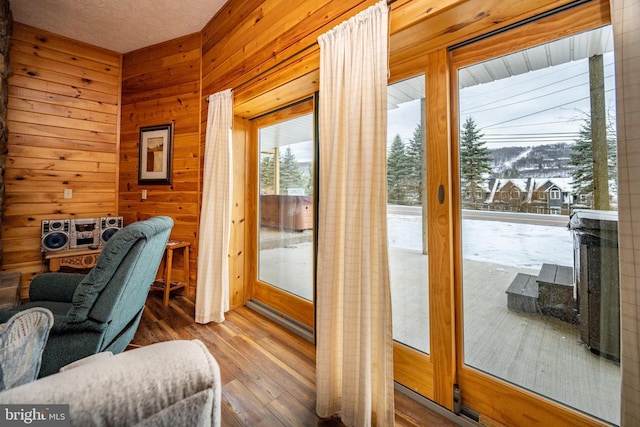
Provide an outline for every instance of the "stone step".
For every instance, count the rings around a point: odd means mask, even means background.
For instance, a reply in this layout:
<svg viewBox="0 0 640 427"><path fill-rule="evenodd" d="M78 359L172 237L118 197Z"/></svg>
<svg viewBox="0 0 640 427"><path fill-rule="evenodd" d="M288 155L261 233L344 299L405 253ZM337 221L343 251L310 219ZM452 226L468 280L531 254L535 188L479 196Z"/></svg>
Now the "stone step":
<svg viewBox="0 0 640 427"><path fill-rule="evenodd" d="M522 273L518 273L507 289L507 301L509 309L517 311L536 314L540 312L538 308L539 287L535 276Z"/></svg>
<svg viewBox="0 0 640 427"><path fill-rule="evenodd" d="M552 316L570 322L574 322L576 316L575 309L573 268L571 267L544 263L537 278L539 292L538 301L538 305L542 314Z"/></svg>
<svg viewBox="0 0 640 427"><path fill-rule="evenodd" d="M522 312L552 316L568 322L576 322L576 316L574 290L574 282L573 267L544 263L538 276L521 273L517 273L507 290L507 304L509 309Z"/></svg>

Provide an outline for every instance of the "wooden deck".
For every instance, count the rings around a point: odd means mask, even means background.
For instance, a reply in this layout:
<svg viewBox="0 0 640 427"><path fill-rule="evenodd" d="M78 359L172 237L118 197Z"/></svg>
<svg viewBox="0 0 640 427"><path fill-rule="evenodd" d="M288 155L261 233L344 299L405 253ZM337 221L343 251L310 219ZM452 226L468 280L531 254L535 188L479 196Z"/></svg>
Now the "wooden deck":
<svg viewBox="0 0 640 427"><path fill-rule="evenodd" d="M505 292L518 271L535 277L539 271L507 268L503 265L479 262L465 261L464 286L464 354L465 364L597 417L614 424L619 424L620 402L620 372L618 364L608 359L593 354L579 338L578 325L550 316L518 312L508 309Z"/></svg>

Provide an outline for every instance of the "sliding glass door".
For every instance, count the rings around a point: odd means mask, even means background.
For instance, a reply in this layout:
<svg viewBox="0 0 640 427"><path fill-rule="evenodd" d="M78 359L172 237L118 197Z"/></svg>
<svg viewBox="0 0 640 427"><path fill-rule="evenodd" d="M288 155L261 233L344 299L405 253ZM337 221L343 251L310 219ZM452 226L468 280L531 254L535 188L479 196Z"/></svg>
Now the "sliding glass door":
<svg viewBox="0 0 640 427"><path fill-rule="evenodd" d="M428 258L428 222L426 196L426 143L424 122L425 114L425 75L420 75L388 86L387 185L387 216L389 247L390 280L392 299L395 375L397 381L428 397L432 397L431 369L415 369L415 365L430 366L430 346Z"/></svg>
<svg viewBox="0 0 640 427"><path fill-rule="evenodd" d="M493 399L510 397L517 412L536 411L535 420L541 423L619 423L620 397L620 309L618 276L615 105L612 28L608 26L589 29L582 25L568 32L565 21L565 37L557 37L557 31L543 31L543 24L531 24L452 51L453 141L455 212L455 236L457 264L458 384L461 391L463 408L492 417L506 417L495 412ZM536 40L515 46L512 40L522 40L537 27ZM546 18L549 23L562 22L561 16Z"/></svg>
<svg viewBox="0 0 640 427"><path fill-rule="evenodd" d="M314 277L315 249L314 243L315 211L314 205L315 135L313 100L308 100L264 116L254 120L254 133L257 143L258 183L257 202L257 278L252 294L253 300L267 306L282 315L311 329L313 324Z"/></svg>

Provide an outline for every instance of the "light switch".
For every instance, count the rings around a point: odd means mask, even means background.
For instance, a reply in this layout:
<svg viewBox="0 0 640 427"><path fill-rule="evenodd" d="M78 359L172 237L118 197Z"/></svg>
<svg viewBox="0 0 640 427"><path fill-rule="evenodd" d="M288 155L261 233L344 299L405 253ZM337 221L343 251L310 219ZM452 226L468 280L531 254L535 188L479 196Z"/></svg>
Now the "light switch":
<svg viewBox="0 0 640 427"><path fill-rule="evenodd" d="M71 199L72 197L72 189L64 189L64 199Z"/></svg>
<svg viewBox="0 0 640 427"><path fill-rule="evenodd" d="M147 198L147 190L145 189L142 190L142 194L141 196L142 200L146 200Z"/></svg>

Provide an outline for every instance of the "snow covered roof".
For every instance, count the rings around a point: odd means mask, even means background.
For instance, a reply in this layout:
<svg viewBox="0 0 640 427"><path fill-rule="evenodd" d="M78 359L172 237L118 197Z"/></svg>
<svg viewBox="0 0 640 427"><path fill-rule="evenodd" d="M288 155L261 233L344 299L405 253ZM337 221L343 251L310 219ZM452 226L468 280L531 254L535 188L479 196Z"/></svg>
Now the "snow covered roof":
<svg viewBox="0 0 640 427"><path fill-rule="evenodd" d="M573 178L539 178L517 179L510 179L504 178L493 181L493 185L488 188L489 194L486 201L488 203L492 203L496 193L502 190L510 184L523 193L526 193L526 201L530 202L532 199L533 191L547 190L553 186L557 187L561 191L565 193L571 193L572 189L571 183Z"/></svg>
<svg viewBox="0 0 640 427"><path fill-rule="evenodd" d="M571 192L573 188L571 184L572 182L572 178L535 178L534 189L539 190L543 188L548 182L554 185L564 192Z"/></svg>

